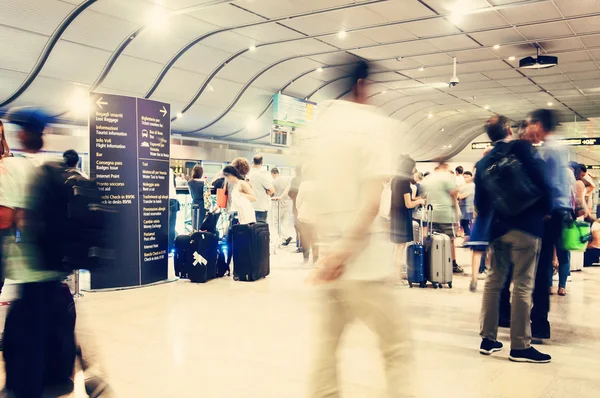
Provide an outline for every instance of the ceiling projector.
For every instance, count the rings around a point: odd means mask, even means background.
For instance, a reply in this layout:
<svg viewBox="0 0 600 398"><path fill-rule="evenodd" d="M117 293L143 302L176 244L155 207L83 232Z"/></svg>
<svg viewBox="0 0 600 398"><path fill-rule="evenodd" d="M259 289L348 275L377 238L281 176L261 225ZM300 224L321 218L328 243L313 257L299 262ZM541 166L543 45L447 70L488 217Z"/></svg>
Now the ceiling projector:
<svg viewBox="0 0 600 398"><path fill-rule="evenodd" d="M554 56L540 55L539 52L539 48L537 48L537 57L528 57L524 58L519 61L519 67L526 69L543 69L553 67L558 65L558 57Z"/></svg>

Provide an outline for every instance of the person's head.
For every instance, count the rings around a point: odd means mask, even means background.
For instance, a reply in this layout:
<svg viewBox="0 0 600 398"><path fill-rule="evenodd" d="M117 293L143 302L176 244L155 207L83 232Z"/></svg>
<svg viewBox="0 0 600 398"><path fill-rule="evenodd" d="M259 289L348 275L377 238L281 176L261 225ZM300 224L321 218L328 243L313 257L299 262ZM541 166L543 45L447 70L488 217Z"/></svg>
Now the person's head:
<svg viewBox="0 0 600 398"><path fill-rule="evenodd" d="M6 157L10 156L10 150L7 141L4 129L4 125L0 119L0 159Z"/></svg>
<svg viewBox="0 0 600 398"><path fill-rule="evenodd" d="M235 167L240 175L245 176L250 172L250 165L248 161L244 158L239 157L241 158L237 158L232 161L231 166Z"/></svg>
<svg viewBox="0 0 600 398"><path fill-rule="evenodd" d="M464 168L461 166L459 166L455 168L456 175L463 175L464 171Z"/></svg>
<svg viewBox="0 0 600 398"><path fill-rule="evenodd" d="M29 107L17 107L10 110L5 116L6 120L20 127L20 129L17 134L19 140L24 151L30 153L36 153L40 151L44 144L43 137L43 133L46 126L52 119L45 111L39 108Z"/></svg>
<svg viewBox="0 0 600 398"><path fill-rule="evenodd" d="M547 109L539 109L530 113L527 119L527 124L526 133L536 137L541 140L545 140L547 136L555 131L558 125L558 119L555 111Z"/></svg>
<svg viewBox="0 0 600 398"><path fill-rule="evenodd" d="M273 179L275 179L279 177L280 176L280 172L279 172L278 168L274 167L275 168L271 169L271 174Z"/></svg>
<svg viewBox="0 0 600 398"><path fill-rule="evenodd" d="M424 176L424 174L420 172L416 172L414 175L414 179L415 183L419 183L423 180Z"/></svg>
<svg viewBox="0 0 600 398"><path fill-rule="evenodd" d="M425 178L429 176L430 174L430 172L426 172L423 174L423 178Z"/></svg>
<svg viewBox="0 0 600 398"><path fill-rule="evenodd" d="M203 167L198 164L196 164L193 169L192 172L192 179L201 179L203 176Z"/></svg>
<svg viewBox="0 0 600 398"><path fill-rule="evenodd" d="M403 178L412 179L416 170L416 161L409 156L401 156L398 161L398 173L399 177Z"/></svg>
<svg viewBox="0 0 600 398"><path fill-rule="evenodd" d="M364 61L359 61L353 68L349 75L348 90L351 90L352 94L352 101L358 103L365 103L367 99L367 79L369 75L369 64Z"/></svg>
<svg viewBox="0 0 600 398"><path fill-rule="evenodd" d="M473 181L473 174L469 171L465 171L463 174L464 177L466 182L468 183Z"/></svg>
<svg viewBox="0 0 600 398"><path fill-rule="evenodd" d="M253 159L253 166L256 168L261 168L263 164L264 158L263 160L263 156L259 155L255 155Z"/></svg>
<svg viewBox="0 0 600 398"><path fill-rule="evenodd" d="M488 136L493 143L509 138L513 135L510 120L506 117L501 115L497 115L489 119L486 124L485 129Z"/></svg>
<svg viewBox="0 0 600 398"><path fill-rule="evenodd" d="M231 183L235 183L240 180L244 181L244 176L240 173L236 167L229 165L230 166L226 166L223 170L223 174L227 181Z"/></svg>
<svg viewBox="0 0 600 398"><path fill-rule="evenodd" d="M71 168L75 168L78 164L80 159L78 154L75 150L71 149L69 149L63 153L63 160L66 167Z"/></svg>
<svg viewBox="0 0 600 398"><path fill-rule="evenodd" d="M446 163L439 163L434 170L437 172L449 172L451 171L449 165Z"/></svg>

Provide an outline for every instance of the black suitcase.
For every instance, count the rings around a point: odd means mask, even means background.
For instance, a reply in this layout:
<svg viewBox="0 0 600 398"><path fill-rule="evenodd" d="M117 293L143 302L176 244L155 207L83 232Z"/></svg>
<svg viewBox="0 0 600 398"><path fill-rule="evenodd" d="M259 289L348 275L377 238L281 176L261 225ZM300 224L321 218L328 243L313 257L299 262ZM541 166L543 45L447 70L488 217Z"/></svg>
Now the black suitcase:
<svg viewBox="0 0 600 398"><path fill-rule="evenodd" d="M188 263L191 246L191 235L180 235L176 237L174 243L175 249L174 258L174 262L175 276L185 279L188 277L188 272L186 268Z"/></svg>
<svg viewBox="0 0 600 398"><path fill-rule="evenodd" d="M243 281L254 281L266 277L270 272L270 239L269 226L265 223L252 223L254 224L236 225L232 227L233 262L234 280Z"/></svg>
<svg viewBox="0 0 600 398"><path fill-rule="evenodd" d="M218 244L218 239L215 234L207 232L196 232L191 236L190 249L186 265L188 276L191 282L198 283L203 283L216 278L217 272Z"/></svg>

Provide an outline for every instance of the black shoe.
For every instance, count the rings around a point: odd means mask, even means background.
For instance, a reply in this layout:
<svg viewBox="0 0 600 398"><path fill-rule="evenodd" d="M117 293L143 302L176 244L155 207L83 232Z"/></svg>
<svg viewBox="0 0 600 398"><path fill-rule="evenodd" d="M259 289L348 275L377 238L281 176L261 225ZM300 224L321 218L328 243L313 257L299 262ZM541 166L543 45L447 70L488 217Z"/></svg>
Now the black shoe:
<svg viewBox="0 0 600 398"><path fill-rule="evenodd" d="M551 337L551 332L549 323L548 323L542 327L536 326L532 322L531 329L532 333L532 337L535 339L550 339Z"/></svg>
<svg viewBox="0 0 600 398"><path fill-rule="evenodd" d="M462 273L464 272L463 268L458 265L459 264L454 263L453 266L453 273Z"/></svg>
<svg viewBox="0 0 600 398"><path fill-rule="evenodd" d="M503 345L501 342L495 341L489 340L491 339L484 338L481 343L480 348L480 353L484 355L491 355L492 353L501 351L503 349Z"/></svg>
<svg viewBox="0 0 600 398"><path fill-rule="evenodd" d="M289 237L288 238L284 240L282 244L283 246L287 246L291 243L292 239L293 238Z"/></svg>
<svg viewBox="0 0 600 398"><path fill-rule="evenodd" d="M302 253L304 252L303 248L299 248L295 250L294 253Z"/></svg>
<svg viewBox="0 0 600 398"><path fill-rule="evenodd" d="M539 363L549 363L551 360L551 356L538 351L533 347L529 347L531 348L516 350L511 348L509 359L514 362Z"/></svg>
<svg viewBox="0 0 600 398"><path fill-rule="evenodd" d="M510 318L506 319L501 318L499 321L499 327L506 328L510 328L511 324Z"/></svg>

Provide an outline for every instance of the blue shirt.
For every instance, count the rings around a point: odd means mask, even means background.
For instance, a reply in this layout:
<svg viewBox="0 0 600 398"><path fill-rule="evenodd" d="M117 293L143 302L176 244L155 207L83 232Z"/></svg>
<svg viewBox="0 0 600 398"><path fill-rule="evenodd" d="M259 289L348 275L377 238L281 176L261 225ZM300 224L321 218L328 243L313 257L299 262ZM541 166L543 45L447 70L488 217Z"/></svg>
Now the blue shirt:
<svg viewBox="0 0 600 398"><path fill-rule="evenodd" d="M572 209L572 203L573 181L572 177L573 171L570 170L568 162L568 151L566 147L560 145L555 137L551 135L547 139L542 147L540 147L540 154L546 165L546 173L551 189L553 210L564 209Z"/></svg>

